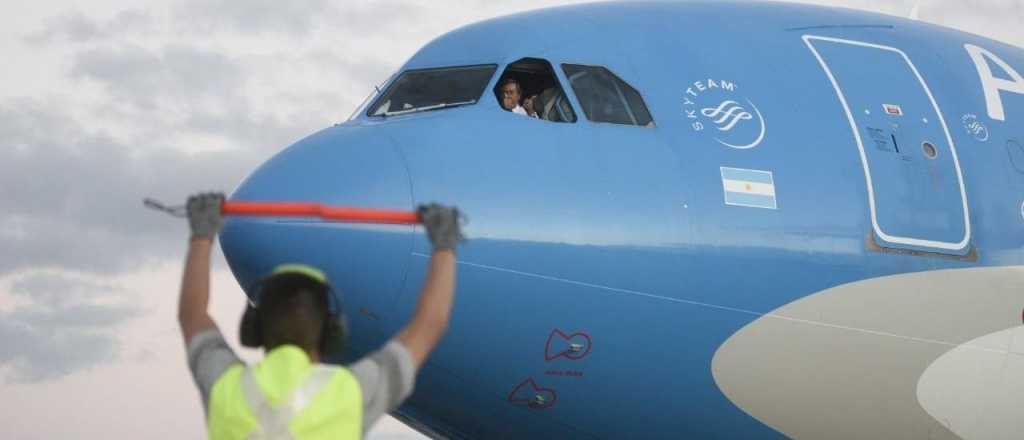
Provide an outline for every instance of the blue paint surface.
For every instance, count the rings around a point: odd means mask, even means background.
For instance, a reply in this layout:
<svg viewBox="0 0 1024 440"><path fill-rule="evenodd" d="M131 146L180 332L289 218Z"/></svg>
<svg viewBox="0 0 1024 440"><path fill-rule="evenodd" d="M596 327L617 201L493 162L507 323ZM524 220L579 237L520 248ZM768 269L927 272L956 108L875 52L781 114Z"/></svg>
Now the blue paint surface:
<svg viewBox="0 0 1024 440"><path fill-rule="evenodd" d="M332 204L402 209L433 201L457 205L470 219L464 230L471 241L459 249L458 295L448 333L418 377L417 390L398 414L454 438L778 438L782 435L736 408L717 388L709 366L717 348L735 332L763 314L811 294L840 284L893 274L939 269L1021 264L1024 235L1020 210L1024 176L1009 163L1004 144L1024 136L1024 95L1002 93L1007 122L988 120L977 73L962 44L980 44L1024 72L1024 53L1010 46L927 24L854 11L772 2L607 3L547 9L472 24L437 38L410 59L401 69L496 63L499 70L476 105L386 118L361 117L315 134L286 149L253 173L231 197L238 200L312 200ZM911 59L930 88L956 146L971 218L971 240L964 248L951 251L880 241L872 225L865 171L850 122L827 75L802 38L808 34L899 48ZM425 275L429 246L420 227L324 224L315 219L294 221L230 219L220 239L236 277L246 287L279 262L298 260L322 266L342 293L354 335L352 358L374 350L409 320ZM893 132L880 104L900 104L906 114L894 135L910 139L898 154L867 145L881 228L888 233L944 241L958 241L966 228L949 146L934 110L901 56L832 44L819 46L859 111L855 121L864 138L867 126ZM549 60L580 120L557 125L504 112L491 93L506 65L527 56ZM560 67L563 62L605 66L640 92L656 123L655 129L588 122ZM722 167L770 171L778 209L747 209L725 204ZM585 333L593 342L584 359L545 359L546 344L556 329L566 334ZM724 131L700 111L719 107L727 99L761 113ZM517 386L528 380L557 394L557 403L538 410L508 400ZM978 114L988 126L992 138L983 144L957 124L964 113ZM935 139L937 159L921 158L920 138ZM937 254L963 255L977 249L976 259L939 258ZM758 145L743 150L727 146L754 142L764 132ZM752 172L742 179L760 183L766 175ZM882 251L865 246L867 236L881 243Z"/></svg>

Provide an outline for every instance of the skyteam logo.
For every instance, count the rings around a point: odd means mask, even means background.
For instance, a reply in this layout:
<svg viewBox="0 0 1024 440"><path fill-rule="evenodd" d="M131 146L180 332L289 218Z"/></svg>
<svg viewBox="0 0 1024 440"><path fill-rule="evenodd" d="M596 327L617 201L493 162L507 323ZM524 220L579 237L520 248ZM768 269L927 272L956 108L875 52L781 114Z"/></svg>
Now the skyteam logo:
<svg viewBox="0 0 1024 440"><path fill-rule="evenodd" d="M705 108L701 110L701 113L708 118L712 118L714 123L720 131L729 131L733 128L742 120L749 120L753 118L751 114L745 111L743 107L734 101L726 100L716 108Z"/></svg>
<svg viewBox="0 0 1024 440"><path fill-rule="evenodd" d="M705 81L696 81L683 93L683 108L685 116L690 121L692 130L699 133L706 133L723 146L738 149L749 149L757 147L764 139L766 131L766 124L763 116L753 102L738 95L738 87L733 81L709 79Z"/></svg>

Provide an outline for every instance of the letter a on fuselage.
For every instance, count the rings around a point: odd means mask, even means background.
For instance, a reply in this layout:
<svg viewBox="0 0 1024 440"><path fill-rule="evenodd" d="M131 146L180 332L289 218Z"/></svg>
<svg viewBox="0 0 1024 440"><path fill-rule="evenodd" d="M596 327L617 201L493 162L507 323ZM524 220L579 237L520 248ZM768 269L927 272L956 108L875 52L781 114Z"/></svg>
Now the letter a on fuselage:
<svg viewBox="0 0 1024 440"><path fill-rule="evenodd" d="M1024 95L1024 78L1006 62L988 50L969 44L963 45L975 64L983 87L989 117L995 120L1005 121L1005 114L1000 91L1007 91ZM1010 80L994 77L991 67L987 60L992 61L1002 69L1012 79Z"/></svg>

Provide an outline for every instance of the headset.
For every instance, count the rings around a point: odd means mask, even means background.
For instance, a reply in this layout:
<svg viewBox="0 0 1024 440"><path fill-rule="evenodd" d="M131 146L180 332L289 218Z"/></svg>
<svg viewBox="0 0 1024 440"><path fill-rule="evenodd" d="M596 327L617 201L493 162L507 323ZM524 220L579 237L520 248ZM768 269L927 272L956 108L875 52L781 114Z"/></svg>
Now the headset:
<svg viewBox="0 0 1024 440"><path fill-rule="evenodd" d="M254 301L249 303L245 308L240 325L240 342L244 347L257 348L264 346L262 319L258 302L262 296L262 291L267 282L279 275L292 274L302 275L314 281L323 287L326 295L327 311L321 335L321 342L320 353L322 358L329 359L340 359L348 345L348 326L340 304L340 298L332 288L325 274L314 267L302 264L282 264L274 269L268 277L264 278L257 283L253 297Z"/></svg>

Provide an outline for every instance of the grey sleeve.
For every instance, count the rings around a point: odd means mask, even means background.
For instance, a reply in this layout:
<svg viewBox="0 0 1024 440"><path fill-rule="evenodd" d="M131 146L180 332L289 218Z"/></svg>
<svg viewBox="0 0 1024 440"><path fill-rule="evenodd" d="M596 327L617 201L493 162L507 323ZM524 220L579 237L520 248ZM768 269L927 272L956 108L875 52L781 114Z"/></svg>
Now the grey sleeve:
<svg viewBox="0 0 1024 440"><path fill-rule="evenodd" d="M413 361L406 347L396 340L392 340L381 349L352 364L349 368L361 387L363 398L363 433L365 434L381 416L396 409L411 393L414 387L416 371Z"/></svg>
<svg viewBox="0 0 1024 440"><path fill-rule="evenodd" d="M214 384L223 373L234 364L242 362L236 354L228 345L217 327L202 332L193 336L187 348L188 365L201 394L204 411L208 411L208 405L211 391Z"/></svg>

